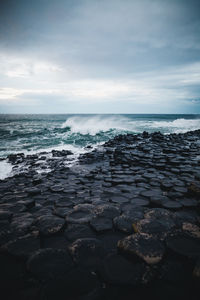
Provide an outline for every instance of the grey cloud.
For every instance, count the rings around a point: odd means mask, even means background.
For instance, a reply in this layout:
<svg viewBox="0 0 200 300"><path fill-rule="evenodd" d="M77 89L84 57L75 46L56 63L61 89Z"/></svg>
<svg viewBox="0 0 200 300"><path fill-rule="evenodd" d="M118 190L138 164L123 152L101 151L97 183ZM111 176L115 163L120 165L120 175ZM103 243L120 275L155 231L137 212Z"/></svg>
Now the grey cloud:
<svg viewBox="0 0 200 300"><path fill-rule="evenodd" d="M104 0L100 1L94 0L36 0L32 1L22 0L2 0L0 6L0 51L7 54L49 61L61 67L63 71L63 80L69 80L70 75L72 80L91 79L102 79L143 80L147 84L149 75L149 83L155 88L166 90L175 90L188 99L196 99L199 93L199 82L180 82L167 71L169 67L177 68L179 72L182 66L192 64L200 61L200 2L196 0L170 0L166 1L160 0ZM7 79L3 77L4 86L12 86L20 85L22 80ZM166 69L166 78L159 77ZM23 86L28 85L28 81L24 80Z"/></svg>

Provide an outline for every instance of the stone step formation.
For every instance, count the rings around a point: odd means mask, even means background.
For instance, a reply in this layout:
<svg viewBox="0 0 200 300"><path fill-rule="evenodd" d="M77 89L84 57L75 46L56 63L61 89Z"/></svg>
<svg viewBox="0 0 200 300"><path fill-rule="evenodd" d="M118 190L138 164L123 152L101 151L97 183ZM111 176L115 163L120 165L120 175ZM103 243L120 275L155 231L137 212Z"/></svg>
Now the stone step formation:
<svg viewBox="0 0 200 300"><path fill-rule="evenodd" d="M25 156L21 154L11 155L7 158L13 165L14 170L21 169L14 176L0 181L0 283L1 295L5 295L3 299L66 299L74 300L123 299L144 299L149 298L158 299L199 299L200 290L200 130L181 134L162 135L160 132L150 133L119 135L91 152L80 155L79 159L71 168L66 165L72 153L65 151L53 151L51 158L47 153ZM38 161L46 164L46 168L52 169L49 173L37 173Z"/></svg>

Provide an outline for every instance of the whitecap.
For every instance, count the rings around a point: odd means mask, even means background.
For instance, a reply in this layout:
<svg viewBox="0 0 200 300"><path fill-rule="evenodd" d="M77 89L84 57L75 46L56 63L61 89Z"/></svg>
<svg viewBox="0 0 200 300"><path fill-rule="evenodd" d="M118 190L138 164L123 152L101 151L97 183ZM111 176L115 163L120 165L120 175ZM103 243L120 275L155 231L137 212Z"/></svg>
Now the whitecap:
<svg viewBox="0 0 200 300"><path fill-rule="evenodd" d="M8 160L4 160L0 161L0 179L2 180L8 177L12 176L12 165L8 162L6 161Z"/></svg>
<svg viewBox="0 0 200 300"><path fill-rule="evenodd" d="M112 129L123 130L128 130L128 119L124 117L120 116L93 116L89 117L77 116L73 116L75 117L71 117L64 122L61 127L64 128L69 127L71 132L72 133L89 134L93 136L100 132L107 132Z"/></svg>

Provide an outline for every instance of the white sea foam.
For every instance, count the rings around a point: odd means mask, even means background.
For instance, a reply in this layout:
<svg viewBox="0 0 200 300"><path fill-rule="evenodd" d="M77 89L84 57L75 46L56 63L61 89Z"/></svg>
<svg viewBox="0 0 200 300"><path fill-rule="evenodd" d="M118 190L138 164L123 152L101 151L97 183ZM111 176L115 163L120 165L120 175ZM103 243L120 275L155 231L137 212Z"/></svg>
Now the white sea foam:
<svg viewBox="0 0 200 300"><path fill-rule="evenodd" d="M195 130L200 129L200 119L187 119L181 118L173 121L154 121L151 123L149 125L150 128L157 128L165 130L163 131L168 131L176 133L181 133Z"/></svg>
<svg viewBox="0 0 200 300"><path fill-rule="evenodd" d="M2 160L1 162L0 160L0 179L2 180L8 177L12 176L12 165L8 162L6 160Z"/></svg>
<svg viewBox="0 0 200 300"><path fill-rule="evenodd" d="M76 116L68 119L62 124L62 128L70 127L70 131L73 133L89 134L94 136L95 135L100 132L106 132L112 129L123 130L127 130L127 119L120 116L110 116L106 117L104 116L100 116L82 117Z"/></svg>
<svg viewBox="0 0 200 300"><path fill-rule="evenodd" d="M103 132L107 132L110 130L123 131L127 131L135 133L143 132L141 131L147 130L153 131L160 130L164 133L181 133L193 130L200 129L200 119L187 119L181 118L174 120L159 121L151 120L134 120L124 116L116 115L118 116L97 116L85 117L85 118L77 116L69 118L63 123L61 127L64 128L69 127L71 133L89 134L94 136L98 133Z"/></svg>

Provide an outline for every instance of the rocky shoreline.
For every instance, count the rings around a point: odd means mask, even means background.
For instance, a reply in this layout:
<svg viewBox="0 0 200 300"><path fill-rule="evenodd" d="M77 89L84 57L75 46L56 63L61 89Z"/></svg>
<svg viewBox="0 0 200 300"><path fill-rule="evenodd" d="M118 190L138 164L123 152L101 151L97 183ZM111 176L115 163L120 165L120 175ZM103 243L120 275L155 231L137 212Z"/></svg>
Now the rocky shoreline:
<svg viewBox="0 0 200 300"><path fill-rule="evenodd" d="M23 164L24 171L12 177L0 181L0 286L2 299L66 299L70 300L127 299L140 299L153 298L157 300L172 299L199 299L200 287L200 130L180 134L162 135L160 132L122 135L118 136L96 149L80 156L76 164L69 167L71 151L52 151L51 157L46 153L25 156L21 154L8 156L8 159L17 171ZM37 169L39 165L46 169L50 168L51 172L38 174Z"/></svg>

